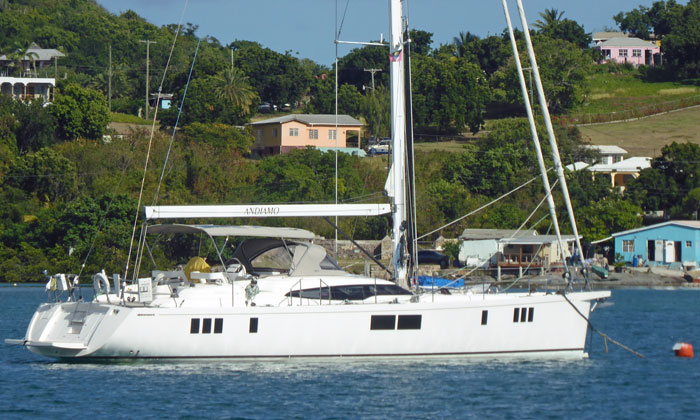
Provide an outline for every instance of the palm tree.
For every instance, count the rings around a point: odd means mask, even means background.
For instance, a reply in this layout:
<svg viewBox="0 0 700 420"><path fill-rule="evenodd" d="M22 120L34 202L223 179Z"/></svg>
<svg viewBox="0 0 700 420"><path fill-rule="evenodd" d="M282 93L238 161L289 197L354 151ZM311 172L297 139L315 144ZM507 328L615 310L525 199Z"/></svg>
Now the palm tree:
<svg viewBox="0 0 700 420"><path fill-rule="evenodd" d="M256 96L255 91L248 82L248 77L243 74L243 72L236 68L230 68L221 72L215 76L216 84L215 94L217 99L228 101L235 107L240 107L246 113L250 113L250 107Z"/></svg>
<svg viewBox="0 0 700 420"><path fill-rule="evenodd" d="M8 54L8 58L14 62L11 64L17 68L17 72L20 77L22 76L23 66L24 61L27 60L31 62L34 71L34 75L36 78L36 61L39 57L37 53L28 50L32 47L30 46L23 47L17 42L15 51L10 54Z"/></svg>
<svg viewBox="0 0 700 420"><path fill-rule="evenodd" d="M480 39L475 35L467 31L467 33L460 31L459 36L453 38L453 43L455 50L455 55L459 58L463 58L466 54L469 44L470 44Z"/></svg>
<svg viewBox="0 0 700 420"><path fill-rule="evenodd" d="M545 9L545 11L538 13L542 19L538 19L533 26L537 28L542 32L548 32L555 29L561 22L564 12L560 12L556 9Z"/></svg>

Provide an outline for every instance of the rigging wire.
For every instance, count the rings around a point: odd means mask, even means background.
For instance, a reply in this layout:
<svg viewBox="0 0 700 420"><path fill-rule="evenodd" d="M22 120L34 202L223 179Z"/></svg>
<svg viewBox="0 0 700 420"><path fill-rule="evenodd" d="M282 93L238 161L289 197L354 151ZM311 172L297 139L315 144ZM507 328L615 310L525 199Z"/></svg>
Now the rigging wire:
<svg viewBox="0 0 700 420"><path fill-rule="evenodd" d="M562 293L562 297L568 302L577 313L580 316L586 321L591 331L595 332L604 338L606 351L607 353L607 340L627 351L635 355L640 358L645 358L644 355L621 343L613 339L606 334L600 331L594 327L589 318L584 315L568 298L565 293Z"/></svg>
<svg viewBox="0 0 700 420"><path fill-rule="evenodd" d="M530 184L539 178L539 176L535 176L529 180L512 190L487 203L480 207L459 218L452 221L440 227L418 237L416 240L419 240L441 230L458 222L484 209L512 194Z"/></svg>
<svg viewBox="0 0 700 420"><path fill-rule="evenodd" d="M158 107L156 106L153 119L144 167L143 175L139 194L137 207L135 213L129 249L124 272L124 279L127 278L131 256L133 248L135 233L138 222L139 212L142 200L148 166L150 158L155 130L155 126L157 119ZM178 36L182 27L182 23L189 1L190 0L185 0L185 5L183 9L177 29L175 33L169 56L166 65L158 90L158 99L160 96L169 65L171 60Z"/></svg>

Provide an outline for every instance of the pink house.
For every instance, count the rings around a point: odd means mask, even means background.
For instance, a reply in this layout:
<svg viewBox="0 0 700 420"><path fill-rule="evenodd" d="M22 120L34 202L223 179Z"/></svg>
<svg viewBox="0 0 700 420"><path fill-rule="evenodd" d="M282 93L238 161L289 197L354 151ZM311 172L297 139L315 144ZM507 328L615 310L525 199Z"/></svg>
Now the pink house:
<svg viewBox="0 0 700 420"><path fill-rule="evenodd" d="M595 46L595 48L600 49L605 61L615 61L619 63L630 63L636 66L643 65L653 66L660 64L660 47L652 42L632 37L613 37Z"/></svg>
<svg viewBox="0 0 700 420"><path fill-rule="evenodd" d="M294 149L303 148L310 146L320 148L344 148L352 146L360 147L361 130L363 123L347 115L338 115L336 124L336 116L325 114L293 114L251 123L256 140L254 149L264 155L286 153ZM348 145L348 132L353 132L357 134L357 144Z"/></svg>

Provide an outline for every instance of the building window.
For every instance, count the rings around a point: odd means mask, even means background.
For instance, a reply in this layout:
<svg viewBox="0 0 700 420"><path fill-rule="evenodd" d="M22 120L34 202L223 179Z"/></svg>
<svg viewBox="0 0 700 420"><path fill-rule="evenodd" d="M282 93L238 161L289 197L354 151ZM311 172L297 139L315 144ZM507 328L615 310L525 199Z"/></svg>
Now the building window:
<svg viewBox="0 0 700 420"><path fill-rule="evenodd" d="M628 55L628 50L626 49L621 49L618 51L618 55L621 57L627 57Z"/></svg>
<svg viewBox="0 0 700 420"><path fill-rule="evenodd" d="M289 136L296 137L299 135L299 131L298 128L290 128L289 131Z"/></svg>
<svg viewBox="0 0 700 420"><path fill-rule="evenodd" d="M622 243L623 252L634 252L634 241L632 240L623 240Z"/></svg>
<svg viewBox="0 0 700 420"><path fill-rule="evenodd" d="M310 129L309 132L309 139L313 139L317 140L318 138L318 130L316 129Z"/></svg>
<svg viewBox="0 0 700 420"><path fill-rule="evenodd" d="M609 49L603 49L602 52L604 58L611 58L611 50Z"/></svg>
<svg viewBox="0 0 700 420"><path fill-rule="evenodd" d="M633 49L632 54L633 57L641 57L641 49Z"/></svg>
<svg viewBox="0 0 700 420"><path fill-rule="evenodd" d="M277 135L278 131L277 128L273 128L273 137L277 137Z"/></svg>
<svg viewBox="0 0 700 420"><path fill-rule="evenodd" d="M686 241L685 244L686 248L691 248L692 246L692 241Z"/></svg>
<svg viewBox="0 0 700 420"><path fill-rule="evenodd" d="M329 130L329 140L336 140L337 138L337 131L335 130Z"/></svg>

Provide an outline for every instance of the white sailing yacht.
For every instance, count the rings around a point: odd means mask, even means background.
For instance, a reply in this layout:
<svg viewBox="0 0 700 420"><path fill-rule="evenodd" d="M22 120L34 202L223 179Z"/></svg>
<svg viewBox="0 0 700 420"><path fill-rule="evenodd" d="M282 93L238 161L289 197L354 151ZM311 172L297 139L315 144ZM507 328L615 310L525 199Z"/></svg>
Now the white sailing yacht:
<svg viewBox="0 0 700 420"><path fill-rule="evenodd" d="M124 281L115 275L113 287L104 272L94 275L95 300L44 303L36 310L23 339L6 340L44 356L62 359L260 358L321 357L475 356L584 357L588 318L597 301L609 297L610 291L481 293L417 293L403 287L414 274L410 261L415 261L415 248L410 237L413 225L411 166L405 138L410 127L407 117L404 67L408 52L402 0L389 0L391 32L390 45L392 100L393 165L388 183L392 204L346 205L157 206L145 208L145 220L287 216L349 216L393 213L394 256L391 262L393 281L346 273L317 243L313 233L302 229L241 226L163 224L145 225L146 235L205 235L217 246L216 238L245 238L237 247L232 258L225 260L220 245L217 249L222 271L210 273L169 269L152 271L150 276ZM140 258L150 249L145 239Z"/></svg>

